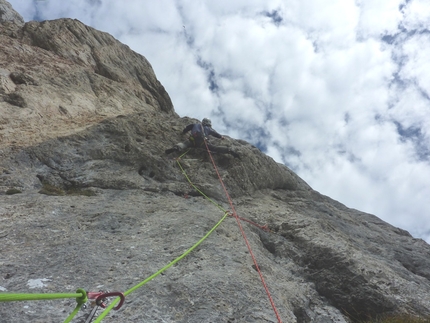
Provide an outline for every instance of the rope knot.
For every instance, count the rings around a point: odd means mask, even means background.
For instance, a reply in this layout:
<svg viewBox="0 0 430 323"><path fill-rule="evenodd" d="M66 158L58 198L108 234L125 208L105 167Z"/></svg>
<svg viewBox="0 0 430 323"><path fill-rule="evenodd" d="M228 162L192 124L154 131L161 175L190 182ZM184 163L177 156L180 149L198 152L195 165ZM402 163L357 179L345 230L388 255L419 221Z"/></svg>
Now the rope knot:
<svg viewBox="0 0 430 323"><path fill-rule="evenodd" d="M88 299L87 297L87 293L84 289L80 288L75 292L78 293L82 294L82 296L76 298L76 303L77 301L78 305L82 305L86 303Z"/></svg>

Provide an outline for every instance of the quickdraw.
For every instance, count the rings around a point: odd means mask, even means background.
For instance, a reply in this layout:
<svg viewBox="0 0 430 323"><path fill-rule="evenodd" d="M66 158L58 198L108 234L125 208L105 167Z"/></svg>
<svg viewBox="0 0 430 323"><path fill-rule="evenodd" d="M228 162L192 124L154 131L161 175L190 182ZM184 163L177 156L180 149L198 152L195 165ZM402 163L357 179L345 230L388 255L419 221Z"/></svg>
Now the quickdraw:
<svg viewBox="0 0 430 323"><path fill-rule="evenodd" d="M92 304L93 308L86 320L85 323L91 323L99 307L104 308L108 307L107 306L106 301L107 303L107 298L112 297L120 297L120 299L119 303L115 308L114 306L113 310L119 310L122 306L125 300L125 298L124 294L120 292L115 292L101 291L99 292L87 292L87 295L88 299L93 300Z"/></svg>

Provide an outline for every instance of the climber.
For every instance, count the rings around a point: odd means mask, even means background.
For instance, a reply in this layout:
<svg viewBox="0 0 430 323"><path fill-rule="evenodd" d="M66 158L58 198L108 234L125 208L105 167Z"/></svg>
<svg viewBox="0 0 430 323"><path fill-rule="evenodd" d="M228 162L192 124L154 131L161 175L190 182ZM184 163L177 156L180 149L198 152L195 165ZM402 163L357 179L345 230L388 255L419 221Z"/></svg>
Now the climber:
<svg viewBox="0 0 430 323"><path fill-rule="evenodd" d="M240 157L237 153L228 147L224 146L217 146L213 145L208 142L208 136L211 135L217 138L223 139L225 138L221 135L211 127L211 120L207 118L203 118L202 123L189 124L182 132L182 134L185 134L191 130L191 134L187 141L177 144L171 148L165 150L166 155L177 151L182 151L188 148L205 148L205 141L210 151L215 152L224 153L228 153L236 157Z"/></svg>

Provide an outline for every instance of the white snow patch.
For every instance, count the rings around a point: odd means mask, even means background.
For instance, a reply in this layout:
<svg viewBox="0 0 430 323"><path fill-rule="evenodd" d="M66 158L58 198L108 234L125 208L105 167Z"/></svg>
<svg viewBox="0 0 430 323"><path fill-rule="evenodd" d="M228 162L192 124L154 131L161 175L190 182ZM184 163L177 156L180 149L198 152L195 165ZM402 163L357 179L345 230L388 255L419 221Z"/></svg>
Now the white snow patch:
<svg viewBox="0 0 430 323"><path fill-rule="evenodd" d="M0 291L7 291L7 289L1 286L0 287Z"/></svg>
<svg viewBox="0 0 430 323"><path fill-rule="evenodd" d="M41 278L39 279L29 279L27 283L30 289L38 288L42 288L46 286L47 285L43 283L51 280L46 278Z"/></svg>

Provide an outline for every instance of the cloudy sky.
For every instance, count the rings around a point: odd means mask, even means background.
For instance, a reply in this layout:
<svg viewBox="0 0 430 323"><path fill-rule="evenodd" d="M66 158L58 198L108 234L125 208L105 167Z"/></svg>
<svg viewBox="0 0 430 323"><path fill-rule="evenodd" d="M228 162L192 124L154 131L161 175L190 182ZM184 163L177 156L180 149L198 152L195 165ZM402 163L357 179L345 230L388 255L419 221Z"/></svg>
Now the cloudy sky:
<svg viewBox="0 0 430 323"><path fill-rule="evenodd" d="M394 225L407 230L414 236L430 241L430 2L426 0L205 0L129 0L125 1L109 0L8 0L26 21L70 17L110 34L147 58L171 97L177 114L199 118L210 117L216 131L251 142L276 160L287 165L316 190L354 208L373 214Z"/></svg>

